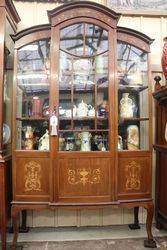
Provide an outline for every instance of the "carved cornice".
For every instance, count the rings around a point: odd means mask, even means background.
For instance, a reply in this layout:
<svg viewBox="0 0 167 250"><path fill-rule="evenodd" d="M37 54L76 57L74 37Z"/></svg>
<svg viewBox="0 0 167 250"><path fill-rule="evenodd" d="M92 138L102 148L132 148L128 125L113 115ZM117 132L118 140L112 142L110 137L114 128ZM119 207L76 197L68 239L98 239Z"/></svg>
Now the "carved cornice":
<svg viewBox="0 0 167 250"><path fill-rule="evenodd" d="M51 28L50 24L42 24L44 25L39 25L33 26L29 28L23 30L19 32L14 35L11 36L14 41L16 41L23 37L24 36L25 36L32 33L37 32L43 31L46 30L50 30Z"/></svg>
<svg viewBox="0 0 167 250"><path fill-rule="evenodd" d="M146 35L138 31L128 28L117 26L117 32L128 34L134 37L136 37L142 40L148 44L150 45L154 40L155 39L152 39Z"/></svg>
<svg viewBox="0 0 167 250"><path fill-rule="evenodd" d="M58 17L57 24L63 22L63 21L68 19L77 17L77 14L81 16L86 16L88 13L92 18L92 14L91 9L95 11L98 19L98 13L101 13L101 20L109 23L110 21L115 20L117 24L120 14L110 9L105 6L94 2L88 1L73 1L75 2L68 3L60 6L52 10L49 10L48 13L48 17L51 24L52 22L52 18L54 17ZM87 13L85 12L87 8L91 12ZM82 12L80 13L79 11L81 8ZM68 15L65 15L65 13L68 13ZM108 18L107 19L107 20L104 19ZM84 12L83 10L84 7Z"/></svg>

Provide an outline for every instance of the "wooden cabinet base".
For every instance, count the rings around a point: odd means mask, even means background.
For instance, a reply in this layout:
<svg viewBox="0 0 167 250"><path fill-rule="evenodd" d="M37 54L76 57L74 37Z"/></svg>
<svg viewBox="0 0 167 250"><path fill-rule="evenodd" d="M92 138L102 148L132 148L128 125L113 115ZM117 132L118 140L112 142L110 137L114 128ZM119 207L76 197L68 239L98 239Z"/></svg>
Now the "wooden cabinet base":
<svg viewBox="0 0 167 250"><path fill-rule="evenodd" d="M153 238L152 231L152 224L154 208L153 202L150 200L146 201L124 202L111 202L100 204L95 203L90 205L88 202L87 204L75 203L71 208L71 204L66 203L62 204L58 203L53 205L52 203L48 204L30 203L23 203L17 204L14 203L12 207L12 216L14 233L13 240L11 248L12 250L16 250L17 241L19 230L18 224L19 218L19 213L23 210L38 210L36 211L47 209L68 208L72 209L77 209L79 210L83 208L90 209L103 207L101 208L107 207L116 208L120 207L124 207L128 208L135 207L135 208L144 207L147 211L146 227L148 239L144 241L144 246L152 248L156 247L156 243Z"/></svg>

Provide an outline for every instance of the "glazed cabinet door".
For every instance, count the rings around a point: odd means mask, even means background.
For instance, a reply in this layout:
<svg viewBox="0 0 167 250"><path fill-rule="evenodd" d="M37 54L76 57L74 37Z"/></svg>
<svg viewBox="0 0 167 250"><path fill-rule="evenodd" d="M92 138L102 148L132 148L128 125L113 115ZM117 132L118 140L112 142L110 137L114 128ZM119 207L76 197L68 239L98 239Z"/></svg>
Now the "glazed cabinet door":
<svg viewBox="0 0 167 250"><path fill-rule="evenodd" d="M15 58L15 72L16 76L14 84L14 131L13 146L14 160L13 164L14 196L14 200L45 201L50 199L50 188L51 182L49 152L50 148L49 141L49 104L50 82L49 80L50 76L50 64L49 60L50 54L50 38L46 38L44 33L36 33L36 35L25 37L16 43ZM45 38L41 39L37 38L43 35ZM39 40L32 41L35 37Z"/></svg>
<svg viewBox="0 0 167 250"><path fill-rule="evenodd" d="M118 199L132 199L147 198L151 197L151 178L152 180L151 171L151 149L152 129L151 102L150 98L151 92L150 84L149 80L148 51L143 51L144 43L140 44L141 48L137 47L130 42L134 40L133 37L129 37L129 41L118 41L117 46L117 58L118 80Z"/></svg>
<svg viewBox="0 0 167 250"><path fill-rule="evenodd" d="M57 117L58 121L57 132L58 136L52 137L52 155L55 160L53 168L57 179L55 182L55 199L66 201L104 201L114 199L113 177L115 173L114 158L114 147L115 143L114 138L114 83L113 79L114 65L114 30L99 22L97 24L93 19L87 18L80 18L77 23L73 21L64 23L54 28L54 37L56 46L52 55L52 75L59 76L52 80L52 87L53 93L52 106ZM56 58L58 63L55 63Z"/></svg>

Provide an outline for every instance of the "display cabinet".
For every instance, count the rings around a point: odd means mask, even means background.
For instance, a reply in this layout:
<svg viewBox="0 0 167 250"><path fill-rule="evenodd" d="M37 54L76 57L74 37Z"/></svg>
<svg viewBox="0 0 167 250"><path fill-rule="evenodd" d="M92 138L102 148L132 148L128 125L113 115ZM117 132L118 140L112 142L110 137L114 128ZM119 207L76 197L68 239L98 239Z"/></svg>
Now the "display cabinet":
<svg viewBox="0 0 167 250"><path fill-rule="evenodd" d="M71 208L78 209L94 207L144 207L147 211L147 226L148 240L144 242L146 246L155 247L155 243L152 236L151 228L153 213L153 204L151 194L152 164L152 144L151 99L149 57L150 50L149 46L152 40L139 32L125 28L116 26L120 15L109 9L96 3L79 1L74 3L66 4L48 12L49 24L33 27L20 32L13 36L15 43L15 68L13 118L13 190L12 214L14 229L13 249L15 249L17 237L17 220L20 211L26 209Z"/></svg>
<svg viewBox="0 0 167 250"><path fill-rule="evenodd" d="M1 53L0 62L0 228L1 236L0 249L5 250L6 248L6 230L7 224L10 214L10 203L12 199L11 180L12 176L11 175L11 129L12 119L11 115L12 109L12 93L13 71L14 47L14 43L10 35L13 35L16 31L16 26L20 19L12 2L13 1L0 1L0 21L1 25L0 30L0 55Z"/></svg>
<svg viewBox="0 0 167 250"><path fill-rule="evenodd" d="M164 193L167 187L166 184L166 177L167 173L166 169L167 155L167 127L166 123L167 117L167 87L165 86L161 86L159 82L160 82L161 78L158 76L156 77L155 78L156 82L155 91L153 94L154 100L155 98L156 116L156 141L154 147L154 148L156 152L156 193L155 191L156 197L156 201L155 205L156 211L155 209L156 227L159 229L163 228L167 228L167 201L166 197Z"/></svg>

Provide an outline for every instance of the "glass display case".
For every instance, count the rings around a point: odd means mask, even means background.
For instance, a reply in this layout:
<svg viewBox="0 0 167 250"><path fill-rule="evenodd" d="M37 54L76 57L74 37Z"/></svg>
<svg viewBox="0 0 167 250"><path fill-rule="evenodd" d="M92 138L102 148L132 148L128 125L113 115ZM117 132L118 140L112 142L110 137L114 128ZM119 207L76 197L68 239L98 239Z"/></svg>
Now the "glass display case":
<svg viewBox="0 0 167 250"><path fill-rule="evenodd" d="M119 14L97 3L81 1L62 5L52 11L48 11L49 25L42 25L23 30L13 37L15 44L15 67L13 112L14 122L13 153L13 182L14 192L13 201L14 247L17 239L17 224L18 212L24 209L43 209L65 207L75 208L108 206L117 207L144 207L147 211L147 226L148 240L144 245L155 246L151 231L151 226L153 214L153 205L151 193L152 166L151 149L152 138L150 77L149 58L151 39L137 31L117 26Z"/></svg>

